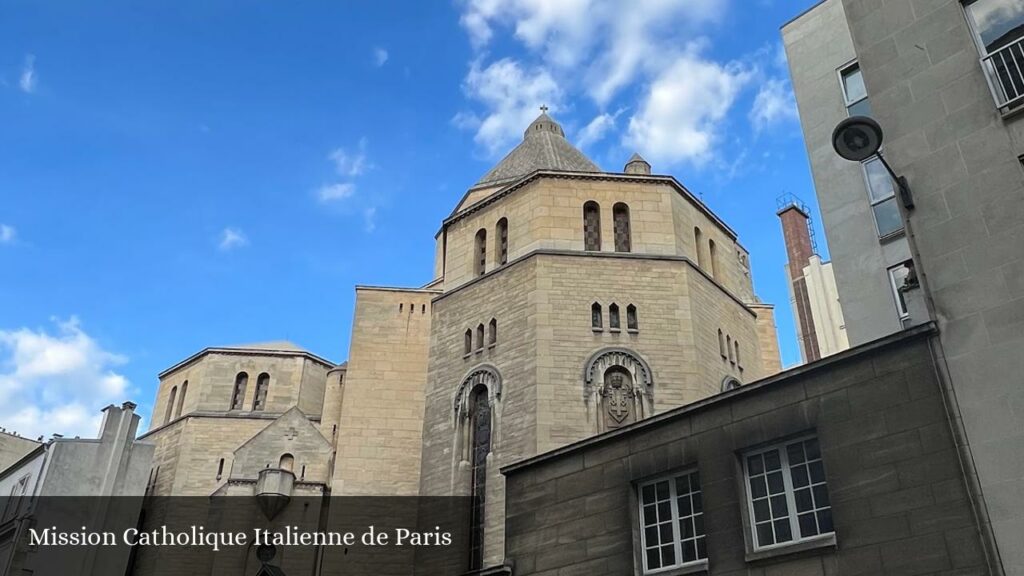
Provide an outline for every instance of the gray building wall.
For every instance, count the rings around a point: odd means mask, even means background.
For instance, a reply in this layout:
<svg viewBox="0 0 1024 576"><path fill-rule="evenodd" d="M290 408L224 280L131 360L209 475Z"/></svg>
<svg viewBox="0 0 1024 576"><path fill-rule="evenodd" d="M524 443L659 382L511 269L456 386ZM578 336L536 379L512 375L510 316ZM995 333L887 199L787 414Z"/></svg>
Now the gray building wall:
<svg viewBox="0 0 1024 576"><path fill-rule="evenodd" d="M886 270L911 258L906 236L879 240L862 168L837 156L831 146L831 135L835 125L848 116L838 70L857 60L841 0L826 0L801 17L783 27L782 34L811 168L843 312L849 344L855 346L903 329ZM874 108L875 95L869 86L868 96Z"/></svg>
<svg viewBox="0 0 1024 576"><path fill-rule="evenodd" d="M517 576L577 574L599 575L640 573L635 565L638 539L635 482L694 467L700 472L708 555L707 572L715 575L750 574L987 574L984 555L928 342L935 333L929 324L700 402L679 408L622 429L506 467L507 555ZM795 553L748 559L743 508L746 504L738 452L807 431L815 431L820 441L835 525L835 543Z"/></svg>
<svg viewBox="0 0 1024 576"><path fill-rule="evenodd" d="M975 43L960 2L952 0L885 0L843 0L842 6L871 100L874 115L884 128L886 154L897 173L907 176L918 206L908 215L919 257L917 263L930 291L934 318L939 322L942 348L980 488L1005 573L1024 574L1024 460L1024 280L1024 177L1018 157L1024 152L1024 115L1000 113L991 95ZM800 27L810 27L818 11L835 12L831 0L799 20ZM793 63L794 78L806 74ZM855 321L848 316L851 331Z"/></svg>

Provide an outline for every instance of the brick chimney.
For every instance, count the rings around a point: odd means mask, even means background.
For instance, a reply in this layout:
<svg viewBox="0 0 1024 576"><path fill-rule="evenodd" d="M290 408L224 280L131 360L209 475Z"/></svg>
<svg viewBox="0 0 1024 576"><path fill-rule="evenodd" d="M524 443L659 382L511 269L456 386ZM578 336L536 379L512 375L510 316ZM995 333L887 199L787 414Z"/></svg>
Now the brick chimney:
<svg viewBox="0 0 1024 576"><path fill-rule="evenodd" d="M812 362L821 358L809 297L803 270L808 264L810 259L815 253L810 236L809 217L805 207L794 200L784 205L777 213L781 221L787 253L787 268L791 285L791 292L798 324L798 339L806 362Z"/></svg>

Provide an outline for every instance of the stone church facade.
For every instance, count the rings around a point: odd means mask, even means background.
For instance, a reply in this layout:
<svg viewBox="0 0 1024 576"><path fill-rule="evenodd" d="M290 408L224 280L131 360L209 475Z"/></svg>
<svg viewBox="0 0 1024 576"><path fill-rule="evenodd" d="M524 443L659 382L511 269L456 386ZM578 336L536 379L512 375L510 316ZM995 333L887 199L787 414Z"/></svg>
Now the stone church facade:
<svg viewBox="0 0 1024 576"><path fill-rule="evenodd" d="M649 164L635 154L621 172L604 172L567 141L559 124L543 112L526 130L523 141L466 193L436 234L435 278L420 288L358 286L348 363L339 366L287 343L207 349L162 373L148 440L157 445L149 493L156 495L197 495L254 493L284 470L295 493L343 495L476 495L470 519L471 569L500 565L504 558L504 482L501 467L773 374L781 370L772 305L761 303L753 291L748 254L730 228L672 176L653 175Z"/></svg>

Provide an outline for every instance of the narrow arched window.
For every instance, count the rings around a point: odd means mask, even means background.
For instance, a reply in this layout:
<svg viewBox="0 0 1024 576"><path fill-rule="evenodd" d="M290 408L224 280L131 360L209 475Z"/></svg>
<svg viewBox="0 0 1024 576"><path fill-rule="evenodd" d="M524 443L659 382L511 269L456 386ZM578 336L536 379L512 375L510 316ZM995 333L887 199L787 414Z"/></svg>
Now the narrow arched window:
<svg viewBox="0 0 1024 576"><path fill-rule="evenodd" d="M704 263L702 253L703 238L701 229L698 227L694 227L694 243L696 255L696 262L698 267L704 268Z"/></svg>
<svg viewBox="0 0 1024 576"><path fill-rule="evenodd" d="M294 456L289 453L285 453L280 457L279 464L278 468L284 470L293 471L294 465Z"/></svg>
<svg viewBox="0 0 1024 576"><path fill-rule="evenodd" d="M182 385L176 409L176 413L175 417L181 416L186 398L188 387L188 381L186 380Z"/></svg>
<svg viewBox="0 0 1024 576"><path fill-rule="evenodd" d="M483 275L486 270L486 248L487 234L486 229L480 229L476 235L474 253L474 269L477 276Z"/></svg>
<svg viewBox="0 0 1024 576"><path fill-rule="evenodd" d="M735 362L738 367L741 367L740 352L740 346L738 340L735 340L733 344L734 344L735 358Z"/></svg>
<svg viewBox="0 0 1024 576"><path fill-rule="evenodd" d="M709 240L708 244L709 248L709 257L711 269L711 274L714 279L718 280L718 266L716 250L716 245L713 240Z"/></svg>
<svg viewBox="0 0 1024 576"><path fill-rule="evenodd" d="M600 207L598 203L593 201L589 201L584 204L583 211L584 235L584 249L587 251L601 251L601 240Z"/></svg>
<svg viewBox="0 0 1024 576"><path fill-rule="evenodd" d="M726 338L726 346L728 355L728 359L730 363L735 364L734 352L733 349L731 336L727 335Z"/></svg>
<svg viewBox="0 0 1024 576"><path fill-rule="evenodd" d="M165 416L165 423L170 421L173 415L173 411L175 404L177 393L177 386L174 386L170 393L169 398L166 409Z"/></svg>
<svg viewBox="0 0 1024 576"><path fill-rule="evenodd" d="M258 377L254 396L253 407L253 411L261 411L265 409L267 401L268 390L270 381L270 375L267 373L261 373Z"/></svg>
<svg viewBox="0 0 1024 576"><path fill-rule="evenodd" d="M497 340L497 322L495 318L491 318L489 325L489 332L488 343L491 345L495 345Z"/></svg>
<svg viewBox="0 0 1024 576"><path fill-rule="evenodd" d="M481 351L484 347L485 329L482 323L477 326L477 349Z"/></svg>
<svg viewBox="0 0 1024 576"><path fill-rule="evenodd" d="M591 308L592 320L592 328L596 329L600 329L603 327L602 312L602 307L598 302L593 303Z"/></svg>
<svg viewBox="0 0 1024 576"><path fill-rule="evenodd" d="M217 470L216 479L218 480L222 478L225 461L225 459L220 457Z"/></svg>
<svg viewBox="0 0 1024 576"><path fill-rule="evenodd" d="M638 330L638 321L637 310L634 305L631 304L627 306L627 328L630 330Z"/></svg>
<svg viewBox="0 0 1024 576"><path fill-rule="evenodd" d="M468 355L472 352L473 348L473 335L471 329L467 329L464 336L464 354Z"/></svg>
<svg viewBox="0 0 1024 576"><path fill-rule="evenodd" d="M718 328L718 343L721 357L726 360L727 356L726 347L724 334L722 330Z"/></svg>
<svg viewBox="0 0 1024 576"><path fill-rule="evenodd" d="M609 326L611 330L616 330L620 329L620 319L619 308L616 304L612 303L609 307Z"/></svg>
<svg viewBox="0 0 1024 576"><path fill-rule="evenodd" d="M487 468L487 458L491 449L491 408L486 386L477 386L471 393L470 423L472 436L471 445L471 481L470 548L470 570L479 570L483 565Z"/></svg>
<svg viewBox="0 0 1024 576"><path fill-rule="evenodd" d="M502 218L497 222L496 231L496 251L498 255L498 264L503 265L507 263L508 259L508 222L506 218Z"/></svg>
<svg viewBox="0 0 1024 576"><path fill-rule="evenodd" d="M615 252L631 252L631 238L629 209L627 205L623 203L616 203L613 208L614 231L615 241Z"/></svg>
<svg viewBox="0 0 1024 576"><path fill-rule="evenodd" d="M231 399L230 410L242 410L248 381L248 374L245 372L239 372L236 377Z"/></svg>

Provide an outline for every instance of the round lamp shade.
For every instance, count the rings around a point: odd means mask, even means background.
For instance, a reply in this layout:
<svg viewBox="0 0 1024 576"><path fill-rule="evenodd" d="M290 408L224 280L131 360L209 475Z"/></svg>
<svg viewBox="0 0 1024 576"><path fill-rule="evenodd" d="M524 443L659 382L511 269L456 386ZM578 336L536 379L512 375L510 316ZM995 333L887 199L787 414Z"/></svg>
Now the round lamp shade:
<svg viewBox="0 0 1024 576"><path fill-rule="evenodd" d="M852 161L863 161L876 154L881 147L883 135L880 125L874 120L865 116L855 116L844 120L837 125L832 136L833 147L838 154L845 159Z"/></svg>

